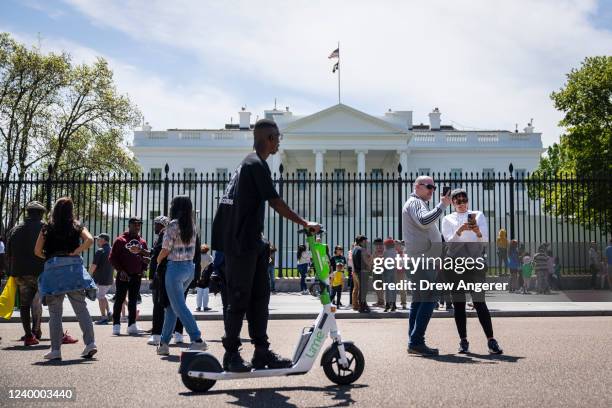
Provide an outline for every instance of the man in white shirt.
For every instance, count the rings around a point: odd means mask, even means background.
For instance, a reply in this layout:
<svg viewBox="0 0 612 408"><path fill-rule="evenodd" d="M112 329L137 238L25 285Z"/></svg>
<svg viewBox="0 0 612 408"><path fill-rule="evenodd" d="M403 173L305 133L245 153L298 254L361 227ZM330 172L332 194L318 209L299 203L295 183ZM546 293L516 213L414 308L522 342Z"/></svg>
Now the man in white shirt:
<svg viewBox="0 0 612 408"><path fill-rule="evenodd" d="M484 264L484 251L488 242L488 229L486 218L482 212L472 210L468 211L468 199L467 192L463 189L456 189L451 192L452 204L456 211L444 217L442 221L442 234L447 245L447 255L452 258L472 258L474 267L470 268L450 270L446 271L447 281L456 283L460 280L467 282L484 282L486 278L486 266L478 270L476 259L480 258ZM487 338L489 352L494 355L503 353L494 337L490 313L485 302L484 292L470 292L479 320ZM466 303L465 291L454 290L452 294L453 304L455 310L454 317L460 339L459 353L469 353L469 343L467 339L467 318L465 309Z"/></svg>

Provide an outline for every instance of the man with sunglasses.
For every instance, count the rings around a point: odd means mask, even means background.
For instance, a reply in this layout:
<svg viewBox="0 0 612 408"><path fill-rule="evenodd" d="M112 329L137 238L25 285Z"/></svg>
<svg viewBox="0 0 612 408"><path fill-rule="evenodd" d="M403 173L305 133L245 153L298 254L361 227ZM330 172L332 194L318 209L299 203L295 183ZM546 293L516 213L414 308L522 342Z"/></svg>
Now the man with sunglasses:
<svg viewBox="0 0 612 408"><path fill-rule="evenodd" d="M451 202L449 195L441 196L440 202L431 210L428 203L431 199L436 188L432 177L423 175L418 177L415 181L413 191L402 209L402 230L405 243L405 254L410 258L440 257L442 250L442 241L437 222ZM437 271L421 263L417 269L412 271L412 281L416 286L412 293L412 299L409 316L409 337L408 352L425 356L434 356L439 354L437 349L429 348L425 343L425 331L433 313L436 300L432 291L420 290L420 280L434 282Z"/></svg>
<svg viewBox="0 0 612 408"><path fill-rule="evenodd" d="M270 350L267 335L268 309L270 296L269 273L270 245L263 238L265 207L266 200L279 215L316 232L320 230L320 225L305 220L297 214L284 202L275 189L270 170L266 162L269 156L278 153L281 135L275 121L263 119L256 123L253 130L254 138L254 151L245 157L234 173L225 190L213 222L211 247L216 251L222 251L225 257L225 290L227 301L224 318L225 334L222 341L225 349L223 367L226 371L239 372L249 372L251 368L260 369L266 368L273 369L290 367L293 361L283 358ZM240 355L239 350L241 343L239 337L245 315L247 319L251 341L256 347L250 364L244 361Z"/></svg>

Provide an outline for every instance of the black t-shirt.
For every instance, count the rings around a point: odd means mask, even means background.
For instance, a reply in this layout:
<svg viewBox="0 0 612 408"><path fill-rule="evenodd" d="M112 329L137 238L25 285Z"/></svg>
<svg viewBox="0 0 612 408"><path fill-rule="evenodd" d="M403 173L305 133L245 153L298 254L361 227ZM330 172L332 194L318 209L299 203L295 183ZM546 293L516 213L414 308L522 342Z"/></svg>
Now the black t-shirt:
<svg viewBox="0 0 612 408"><path fill-rule="evenodd" d="M102 247L97 249L94 255L94 258L92 263L96 265L96 270L93 277L96 284L101 285L113 285L113 269L109 259L111 248L109 244L106 244Z"/></svg>
<svg viewBox="0 0 612 408"><path fill-rule="evenodd" d="M265 202L280 197L274 187L270 170L266 162L254 152L245 158L235 171L227 186L218 208L213 222L211 246L213 250L219 250L229 254L239 254L257 249L257 244L261 241L264 227L265 209Z"/></svg>
<svg viewBox="0 0 612 408"><path fill-rule="evenodd" d="M57 228L57 226L50 224L43 226L42 231L45 238L44 247L44 252L47 260L48 259L55 256L64 256L72 252L81 245L81 240L80 236L84 227L78 223L74 223L73 225L66 228Z"/></svg>

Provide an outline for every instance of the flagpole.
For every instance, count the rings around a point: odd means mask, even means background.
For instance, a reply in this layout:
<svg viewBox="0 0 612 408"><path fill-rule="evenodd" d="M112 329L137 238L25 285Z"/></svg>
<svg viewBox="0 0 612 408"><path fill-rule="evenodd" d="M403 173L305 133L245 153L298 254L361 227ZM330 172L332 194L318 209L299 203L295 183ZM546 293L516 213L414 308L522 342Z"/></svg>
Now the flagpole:
<svg viewBox="0 0 612 408"><path fill-rule="evenodd" d="M338 104L342 103L341 102L341 81L340 74L341 76L340 69L340 49L339 40L338 42Z"/></svg>

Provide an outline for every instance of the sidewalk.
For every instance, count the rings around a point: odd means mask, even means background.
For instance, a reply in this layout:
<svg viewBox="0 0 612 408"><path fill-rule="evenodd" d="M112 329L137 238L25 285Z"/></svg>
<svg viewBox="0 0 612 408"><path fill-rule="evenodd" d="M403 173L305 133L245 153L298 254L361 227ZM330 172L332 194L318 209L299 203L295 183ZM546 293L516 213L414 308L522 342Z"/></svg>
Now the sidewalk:
<svg viewBox="0 0 612 408"><path fill-rule="evenodd" d="M587 290L559 292L551 295L523 295L503 293L492 293L487 295L487 303L492 315L496 317L523 317L586 316L612 316L612 291L594 291ZM314 319L321 310L321 305L318 299L310 295L302 295L298 293L279 293L271 296L270 307L270 319ZM394 312L383 312L383 308L372 307L372 313L364 314L353 311L348 305L348 293L344 291L342 299L343 306L337 310L335 317L348 319L355 318L407 318L408 310L398 310ZM195 306L196 296L190 294L187 298L187 304L197 320L222 320L221 296L210 296L209 306L213 310L208 312L195 312ZM150 321L153 309L151 294L142 293L142 302L138 307L140 311L140 321ZM71 305L66 298L64 302L64 321L76 321ZM87 301L89 311L93 318L97 319L100 315L97 302ZM435 318L452 317L453 313L438 309L434 314ZM19 322L19 312L15 311L10 321ZM43 306L43 320L48 321L48 309ZM368 299L370 304L376 301L375 294L369 294ZM469 316L475 315L474 311L467 310ZM9 321L0 319L0 323ZM400 307L399 298L397 304Z"/></svg>

